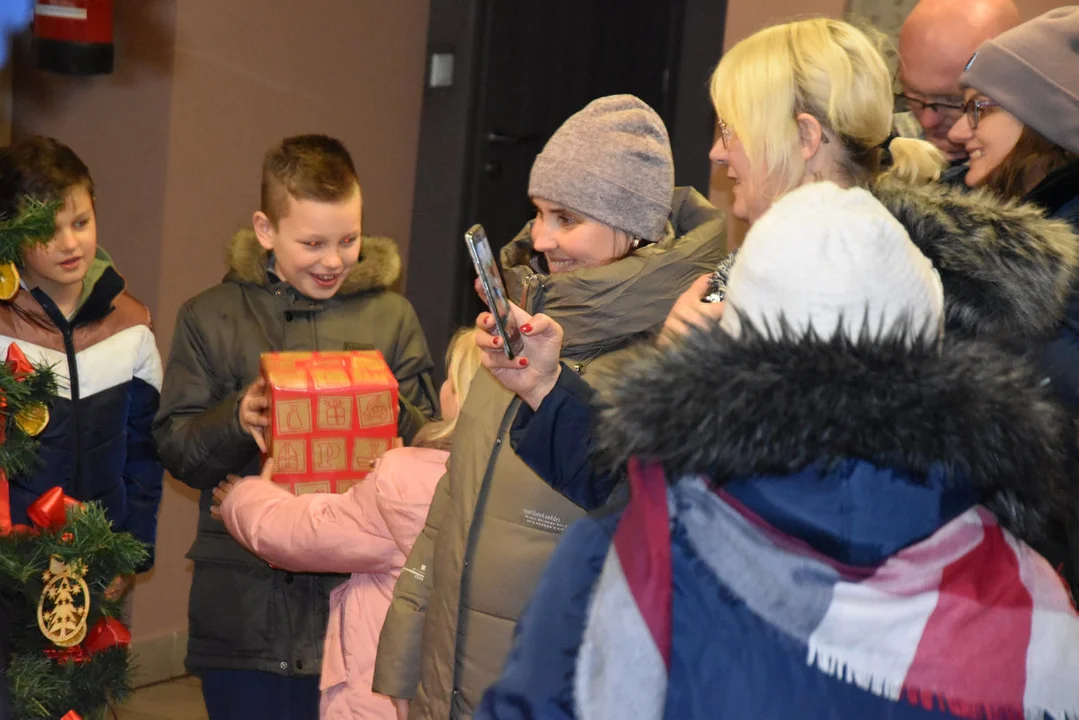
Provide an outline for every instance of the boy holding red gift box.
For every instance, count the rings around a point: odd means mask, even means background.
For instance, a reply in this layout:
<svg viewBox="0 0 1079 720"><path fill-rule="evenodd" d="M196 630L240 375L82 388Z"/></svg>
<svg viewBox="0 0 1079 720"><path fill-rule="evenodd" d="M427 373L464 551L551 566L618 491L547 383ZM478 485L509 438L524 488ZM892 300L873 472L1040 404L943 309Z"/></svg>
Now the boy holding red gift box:
<svg viewBox="0 0 1079 720"><path fill-rule="evenodd" d="M178 479L202 491L198 536L188 556L195 562L189 613L188 669L200 676L211 720L260 717L317 718L322 641L330 592L343 576L291 573L272 568L236 543L210 512L212 489L230 474L257 474L271 421L266 380L260 377L260 358L265 352L379 350L399 384L398 433L407 442L438 406L430 374L433 364L415 313L406 299L388 290L400 272L400 260L391 240L361 236L362 196L352 159L339 141L319 134L287 138L270 149L264 161L260 210L253 215L253 227L236 234L230 248L230 271L223 282L189 301L180 309L154 432L164 466Z"/></svg>

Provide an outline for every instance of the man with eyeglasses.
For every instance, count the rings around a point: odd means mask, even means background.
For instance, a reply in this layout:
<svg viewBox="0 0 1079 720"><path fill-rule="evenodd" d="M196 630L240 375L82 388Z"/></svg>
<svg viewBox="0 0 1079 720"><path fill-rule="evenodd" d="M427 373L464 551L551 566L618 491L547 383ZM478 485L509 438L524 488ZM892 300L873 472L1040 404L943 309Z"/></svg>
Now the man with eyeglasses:
<svg viewBox="0 0 1079 720"><path fill-rule="evenodd" d="M899 34L898 93L896 97L896 130L899 135L923 137L947 155L954 168L945 174L946 180L954 176L961 179L967 158L964 148L949 142L947 133L963 113L962 95L958 82L965 65L981 43L1019 24L1019 12L1013 0L920 0L906 20Z"/></svg>

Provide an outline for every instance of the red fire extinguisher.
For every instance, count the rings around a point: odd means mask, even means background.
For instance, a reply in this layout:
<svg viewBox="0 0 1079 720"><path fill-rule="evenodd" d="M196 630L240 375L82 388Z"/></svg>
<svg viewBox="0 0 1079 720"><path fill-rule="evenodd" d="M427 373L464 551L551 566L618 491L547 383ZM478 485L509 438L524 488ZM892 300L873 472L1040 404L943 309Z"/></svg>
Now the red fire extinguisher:
<svg viewBox="0 0 1079 720"><path fill-rule="evenodd" d="M33 33L37 66L41 69L64 74L81 75L109 74L113 71L114 50L113 41L113 0L36 0Z"/></svg>

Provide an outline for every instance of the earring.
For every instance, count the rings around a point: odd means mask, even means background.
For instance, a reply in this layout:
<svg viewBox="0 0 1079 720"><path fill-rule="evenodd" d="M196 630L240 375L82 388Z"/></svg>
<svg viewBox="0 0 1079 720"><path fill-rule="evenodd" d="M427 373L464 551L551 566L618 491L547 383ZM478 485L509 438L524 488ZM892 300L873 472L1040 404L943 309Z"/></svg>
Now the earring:
<svg viewBox="0 0 1079 720"><path fill-rule="evenodd" d="M633 237L631 244L631 250L635 250L638 248L642 238L637 237Z"/></svg>

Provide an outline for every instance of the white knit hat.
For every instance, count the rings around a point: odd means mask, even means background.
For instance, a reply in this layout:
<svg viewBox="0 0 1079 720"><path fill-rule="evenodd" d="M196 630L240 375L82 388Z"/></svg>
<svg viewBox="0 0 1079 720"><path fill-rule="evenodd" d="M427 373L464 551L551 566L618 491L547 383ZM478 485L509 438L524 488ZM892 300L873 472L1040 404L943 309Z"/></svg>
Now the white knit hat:
<svg viewBox="0 0 1079 720"><path fill-rule="evenodd" d="M942 329L944 297L940 279L932 264L912 242L905 229L876 198L864 189L843 189L830 182L815 182L794 190L777 201L751 228L731 272L726 303L739 312L724 312L721 325L732 335L739 335L743 318L761 331L776 337L781 331L780 317L799 338L811 328L822 338L830 338L840 330L849 338L858 340L864 328L877 338L905 326L913 337L938 338Z"/></svg>

